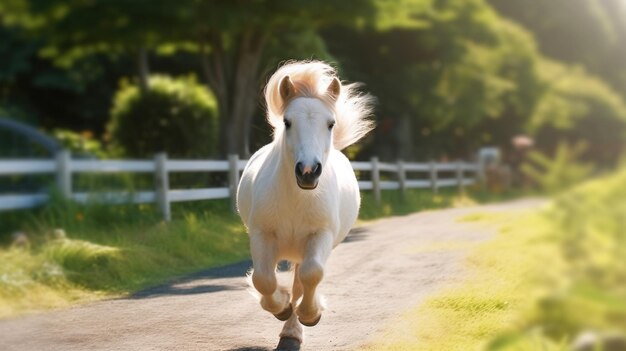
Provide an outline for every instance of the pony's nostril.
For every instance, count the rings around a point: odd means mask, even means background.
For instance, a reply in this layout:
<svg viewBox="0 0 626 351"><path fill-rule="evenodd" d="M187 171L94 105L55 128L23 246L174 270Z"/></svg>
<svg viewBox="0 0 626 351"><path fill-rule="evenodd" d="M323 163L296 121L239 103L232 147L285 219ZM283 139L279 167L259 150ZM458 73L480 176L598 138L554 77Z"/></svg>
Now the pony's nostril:
<svg viewBox="0 0 626 351"><path fill-rule="evenodd" d="M322 167L321 163L318 162L312 165L306 165L300 162L296 164L295 170L296 176L303 179L309 179L313 180L317 178L321 175Z"/></svg>
<svg viewBox="0 0 626 351"><path fill-rule="evenodd" d="M314 167L313 172L314 175L316 176L320 176L322 171L322 167L321 163L318 162Z"/></svg>
<svg viewBox="0 0 626 351"><path fill-rule="evenodd" d="M299 161L296 165L296 169L295 170L296 174L300 176L303 175L304 171L304 167L302 163L300 162Z"/></svg>

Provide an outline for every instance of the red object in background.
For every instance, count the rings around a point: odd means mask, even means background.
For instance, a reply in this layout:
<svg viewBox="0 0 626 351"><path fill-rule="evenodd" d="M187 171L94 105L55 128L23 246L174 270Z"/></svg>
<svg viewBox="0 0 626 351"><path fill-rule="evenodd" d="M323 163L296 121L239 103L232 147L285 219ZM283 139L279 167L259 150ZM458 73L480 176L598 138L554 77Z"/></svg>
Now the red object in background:
<svg viewBox="0 0 626 351"><path fill-rule="evenodd" d="M517 149L525 149L530 148L534 146L534 139L531 138L525 135L518 135L514 137L513 136L512 141L511 141L516 150Z"/></svg>

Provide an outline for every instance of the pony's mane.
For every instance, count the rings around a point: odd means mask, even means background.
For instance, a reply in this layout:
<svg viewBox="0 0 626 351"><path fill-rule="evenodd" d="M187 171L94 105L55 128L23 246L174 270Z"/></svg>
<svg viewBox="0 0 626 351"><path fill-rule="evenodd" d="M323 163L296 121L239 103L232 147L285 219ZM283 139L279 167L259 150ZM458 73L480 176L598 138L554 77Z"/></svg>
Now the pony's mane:
<svg viewBox="0 0 626 351"><path fill-rule="evenodd" d="M355 83L342 85L336 101L327 93L328 86L337 75L335 69L326 63L318 61L291 61L281 66L270 78L265 88L265 97L267 108L267 120L274 130L275 137L281 133L284 126L283 117L286 106L293 99L299 97L307 97L318 98L333 110L336 115L336 123L333 133L334 146L338 151L356 142L368 133L373 127L373 122L368 118L372 111L371 106L373 99L370 95L359 93L357 89L359 85ZM283 101L279 89L280 82L284 76L289 76L295 88L295 94L289 101Z"/></svg>

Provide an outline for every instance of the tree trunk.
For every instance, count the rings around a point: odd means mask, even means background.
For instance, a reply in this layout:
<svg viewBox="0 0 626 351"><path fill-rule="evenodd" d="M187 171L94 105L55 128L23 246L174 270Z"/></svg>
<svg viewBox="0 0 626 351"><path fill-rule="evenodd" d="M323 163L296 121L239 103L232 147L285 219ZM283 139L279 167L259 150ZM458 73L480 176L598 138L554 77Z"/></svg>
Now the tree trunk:
<svg viewBox="0 0 626 351"><path fill-rule="evenodd" d="M149 68L148 53L145 47L141 46L138 51L137 55L138 73L140 91L143 95L148 91L149 87Z"/></svg>
<svg viewBox="0 0 626 351"><path fill-rule="evenodd" d="M242 157L249 157L249 141L252 115L259 96L259 66L266 37L251 30L240 34L237 38L237 49L227 53L222 44L221 36L217 34L210 36L208 40L201 44L202 65L206 80L216 95L219 106L219 149L222 157L231 154L237 154ZM205 50L208 41L212 49L210 55Z"/></svg>

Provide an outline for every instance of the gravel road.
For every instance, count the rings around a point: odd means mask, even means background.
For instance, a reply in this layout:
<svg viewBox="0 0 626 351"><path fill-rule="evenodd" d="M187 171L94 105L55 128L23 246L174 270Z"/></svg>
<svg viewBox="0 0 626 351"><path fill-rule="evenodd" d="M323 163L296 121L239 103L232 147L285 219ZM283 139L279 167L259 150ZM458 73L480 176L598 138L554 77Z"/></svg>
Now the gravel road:
<svg viewBox="0 0 626 351"><path fill-rule="evenodd" d="M202 350L259 351L272 350L277 342L282 323L263 310L247 291L244 276L251 262L242 263L204 271L167 284L140 292L126 298L102 301L67 309L0 321L0 350ZM469 213L490 211L518 211L540 207L544 201L528 199L492 205L422 212L416 214L379 220L357 228L334 250L328 263L325 278L319 289L329 303L318 326L305 329L305 339L302 350L356 350L376 334L393 318L412 307L443 286L461 280L464 274L463 261L466 252L460 244L456 250L419 250L439 242L473 242L487 240L495 234L494 230L482 225L459 222L457 218Z"/></svg>

